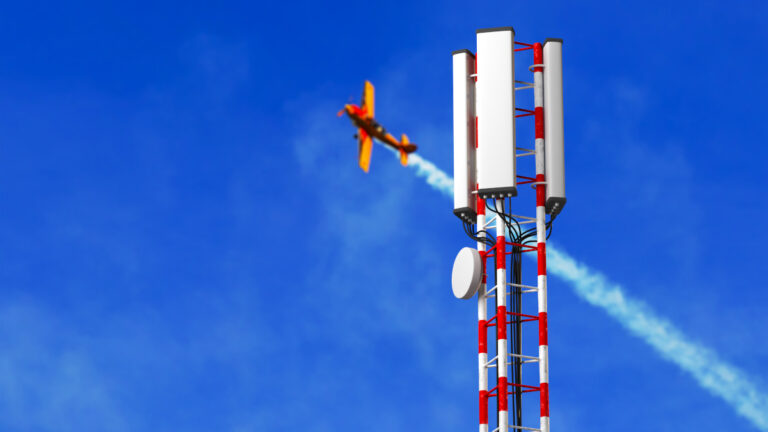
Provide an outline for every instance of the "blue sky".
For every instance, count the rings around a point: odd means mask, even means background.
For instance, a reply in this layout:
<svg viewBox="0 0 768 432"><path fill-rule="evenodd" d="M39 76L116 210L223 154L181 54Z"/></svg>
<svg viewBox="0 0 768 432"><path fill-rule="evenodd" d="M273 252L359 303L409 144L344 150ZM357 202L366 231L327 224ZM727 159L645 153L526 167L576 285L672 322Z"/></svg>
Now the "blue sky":
<svg viewBox="0 0 768 432"><path fill-rule="evenodd" d="M476 428L476 319L474 302L457 301L450 293L450 270L455 253L469 242L452 212L451 203L377 146L368 176L358 170L351 126L334 115L370 78L377 87L377 116L392 132L407 132L423 156L448 172L452 166L451 50L473 47L476 28L513 25L521 42L564 37L566 151L568 204L556 224L552 238L573 256L601 272L752 378L768 393L768 323L763 258L768 232L760 221L768 206L764 200L766 65L766 6L759 2L567 2L395 3L249 3L13 4L0 13L0 285L0 429L16 431L129 431L404 430L464 431ZM579 298L564 282L553 277L549 290L551 413L553 430L756 430L753 425L598 309ZM535 400L525 411L535 421Z"/></svg>

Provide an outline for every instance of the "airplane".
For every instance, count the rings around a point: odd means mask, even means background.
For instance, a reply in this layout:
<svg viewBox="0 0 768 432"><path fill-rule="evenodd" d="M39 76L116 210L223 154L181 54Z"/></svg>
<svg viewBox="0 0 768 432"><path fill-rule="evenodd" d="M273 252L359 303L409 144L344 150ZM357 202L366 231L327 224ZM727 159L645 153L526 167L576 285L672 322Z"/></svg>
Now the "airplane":
<svg viewBox="0 0 768 432"><path fill-rule="evenodd" d="M409 154L417 150L417 146L409 142L408 137L404 134L402 134L400 141L386 131L374 118L374 87L369 81L365 81L361 104L362 108L352 104L346 104L342 110L337 113L339 117L346 113L358 130L354 138L358 139L358 149L359 165L361 169L367 173L369 170L372 147L372 139L376 139L384 144L400 152L400 160L402 165L407 165L407 159Z"/></svg>

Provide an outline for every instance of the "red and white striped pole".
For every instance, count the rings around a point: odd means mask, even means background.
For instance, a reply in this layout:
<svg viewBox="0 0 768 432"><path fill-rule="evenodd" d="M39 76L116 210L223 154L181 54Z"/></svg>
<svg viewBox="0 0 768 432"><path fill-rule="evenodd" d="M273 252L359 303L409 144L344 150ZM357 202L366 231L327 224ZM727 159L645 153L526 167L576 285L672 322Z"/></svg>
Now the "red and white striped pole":
<svg viewBox="0 0 768 432"><path fill-rule="evenodd" d="M487 308L486 285L487 281L486 272L486 260L484 254L486 246L484 242L480 241L477 244L478 250L483 258L482 261L483 272L482 281L478 291L478 332L479 350L478 355L479 389L479 432L488 432L488 372L487 363L488 359L487 352ZM485 211L485 201L477 196L477 223L478 231L484 230L486 218ZM485 233L481 232L478 236L485 239Z"/></svg>
<svg viewBox="0 0 768 432"><path fill-rule="evenodd" d="M546 248L546 226L545 213L546 189L544 143L544 120L543 57L542 45L536 42L533 46L534 56L534 96L535 118L535 154L536 176L536 205L537 251L538 275L537 279L539 330L539 363L540 401L540 428L542 432L550 432L549 408L548 373L547 303Z"/></svg>
<svg viewBox="0 0 768 432"><path fill-rule="evenodd" d="M506 226L503 218L496 214L496 271L495 290L497 309L496 315L497 351L496 362L498 378L497 383L498 432L508 432L508 397L507 364L508 355L507 346L507 327L506 288L507 284L506 271Z"/></svg>

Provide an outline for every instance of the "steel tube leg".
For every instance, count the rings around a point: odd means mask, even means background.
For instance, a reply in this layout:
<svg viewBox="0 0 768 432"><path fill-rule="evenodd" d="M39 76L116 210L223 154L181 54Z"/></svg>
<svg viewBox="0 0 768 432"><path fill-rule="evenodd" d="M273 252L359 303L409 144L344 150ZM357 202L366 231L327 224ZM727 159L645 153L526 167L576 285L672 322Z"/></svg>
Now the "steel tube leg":
<svg viewBox="0 0 768 432"><path fill-rule="evenodd" d="M479 343L478 358L479 388L479 432L488 432L488 370L487 363L488 359L487 350L487 305L486 290L487 282L485 266L486 260L484 257L483 261L483 277L482 282L478 290L478 339ZM477 225L480 231L485 224L485 202L477 197ZM477 242L478 251L484 252L486 247L484 242ZM479 237L485 237L485 233L479 233Z"/></svg>
<svg viewBox="0 0 768 432"><path fill-rule="evenodd" d="M538 292L539 340L539 370L540 392L540 428L542 432L549 432L550 428L549 418L548 357L547 318L547 287L546 264L546 217L545 208L546 196L544 146L545 142L544 131L544 109L543 68L539 66L534 66L534 73L535 139L536 189L537 264L538 270L537 284ZM536 42L533 47L534 55L534 64L539 65L543 64L542 45Z"/></svg>
<svg viewBox="0 0 768 432"><path fill-rule="evenodd" d="M496 295L497 313L496 317L497 335L497 370L498 374L497 389L498 424L499 432L508 432L508 400L507 361L508 357L506 324L507 320L506 295L506 237L505 232L506 228L503 217L496 215L496 233L497 237L496 248Z"/></svg>

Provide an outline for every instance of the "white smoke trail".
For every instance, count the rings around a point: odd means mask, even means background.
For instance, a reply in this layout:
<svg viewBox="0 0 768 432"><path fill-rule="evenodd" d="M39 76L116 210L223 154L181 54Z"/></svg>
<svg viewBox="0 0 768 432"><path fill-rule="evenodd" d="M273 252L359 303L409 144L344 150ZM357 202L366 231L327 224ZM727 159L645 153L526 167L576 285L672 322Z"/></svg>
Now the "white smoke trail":
<svg viewBox="0 0 768 432"><path fill-rule="evenodd" d="M725 400L740 414L749 420L761 430L768 430L768 396L757 389L750 378L736 367L721 360L712 350L692 341L668 320L660 316L645 303L628 297L619 285L611 282L603 275L578 262L566 253L547 244L547 267L554 274L568 282L579 296L591 304L603 309L632 333L646 342L664 358L674 363L693 376L699 385Z"/></svg>
<svg viewBox="0 0 768 432"><path fill-rule="evenodd" d="M445 194L450 198L453 198L453 190L454 182L452 178L444 172L438 168L431 162L427 161L417 154L411 154L408 158L408 166L413 167L416 171L416 175L419 177L423 177L429 185Z"/></svg>
<svg viewBox="0 0 768 432"><path fill-rule="evenodd" d="M565 252L549 243L547 249L548 254L547 267L550 272L569 283L579 297L604 310L630 332L645 341L665 359L677 365L692 376L700 386L724 400L741 415L750 421L760 430L768 431L768 395L760 391L746 374L736 367L723 361L711 350L691 340L668 320L658 315L646 302L628 297L621 286L608 280L604 275L578 262ZM453 198L453 179L430 162L414 154L409 156L409 165L434 188L448 197Z"/></svg>

